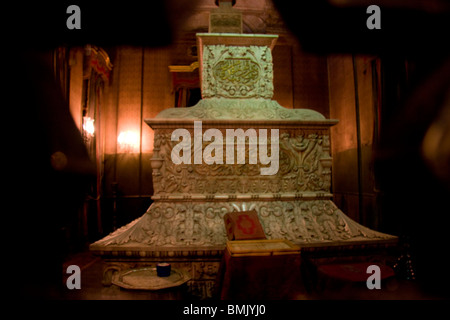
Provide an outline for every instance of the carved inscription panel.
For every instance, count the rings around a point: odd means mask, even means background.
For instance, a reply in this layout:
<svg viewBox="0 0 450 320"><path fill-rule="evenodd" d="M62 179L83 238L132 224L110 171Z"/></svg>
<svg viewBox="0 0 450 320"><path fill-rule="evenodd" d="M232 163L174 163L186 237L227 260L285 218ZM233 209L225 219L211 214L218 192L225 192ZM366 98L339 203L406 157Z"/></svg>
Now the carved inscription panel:
<svg viewBox="0 0 450 320"><path fill-rule="evenodd" d="M218 45L208 45L204 47L203 55L202 92L203 98L219 97L232 98L266 98L270 99L273 95L273 78L272 55L269 47L265 46L251 46L247 47Z"/></svg>

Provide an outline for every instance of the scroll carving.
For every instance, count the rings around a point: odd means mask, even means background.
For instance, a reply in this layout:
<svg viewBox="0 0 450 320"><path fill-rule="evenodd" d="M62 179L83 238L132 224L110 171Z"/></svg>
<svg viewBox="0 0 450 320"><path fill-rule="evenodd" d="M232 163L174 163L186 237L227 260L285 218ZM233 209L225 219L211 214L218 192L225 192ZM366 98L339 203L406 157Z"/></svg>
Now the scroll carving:
<svg viewBox="0 0 450 320"><path fill-rule="evenodd" d="M229 212L245 210L235 203L227 202L211 202L201 203L187 202L179 203L159 202L153 204L144 216L123 227L101 240L103 246L120 245L138 243L149 246L175 247L180 246L217 246L224 245L227 239L222 217ZM387 239L391 236L363 227L349 218L337 208L331 200L320 200L304 201L298 200L296 201L256 201L247 203L247 207L256 210L267 238L272 239L287 239L296 243L307 243L350 240L356 240L376 238Z"/></svg>
<svg viewBox="0 0 450 320"><path fill-rule="evenodd" d="M260 164L249 164L247 151L245 164L183 164L175 165L171 159L171 151L176 142L170 141L170 131L158 130L155 134L155 152L151 160L160 163L158 169L154 171L154 185L155 195L174 194L249 194L316 192L329 192L331 179L331 158L329 152L329 135L320 131L297 130L293 131L282 131L280 138L280 144L279 169L277 174L272 176L260 176ZM194 149L192 141L191 151L193 156ZM205 142L203 148L209 143Z"/></svg>

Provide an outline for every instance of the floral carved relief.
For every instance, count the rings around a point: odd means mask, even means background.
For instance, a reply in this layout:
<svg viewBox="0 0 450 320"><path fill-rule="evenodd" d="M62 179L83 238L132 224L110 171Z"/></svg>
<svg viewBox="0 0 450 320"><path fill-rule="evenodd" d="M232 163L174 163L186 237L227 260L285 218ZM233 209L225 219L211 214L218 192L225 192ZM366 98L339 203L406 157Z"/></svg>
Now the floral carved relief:
<svg viewBox="0 0 450 320"><path fill-rule="evenodd" d="M155 195L174 194L245 194L250 193L254 194L312 192L330 192L331 168L323 160L331 160L329 152L329 140L327 132L302 130L290 131L282 131L280 136L279 153L279 168L278 173L272 176L260 176L260 164L249 164L248 155L248 143L246 150L246 159L245 164L173 164L171 157L171 152L176 142L170 141L170 132L159 130L155 133L155 152L151 161L157 161L161 165L153 172L153 179ZM194 141L191 142L192 158L194 151ZM203 149L209 143L204 141Z"/></svg>
<svg viewBox="0 0 450 320"><path fill-rule="evenodd" d="M169 202L159 202L153 204L144 216L121 228L102 240L102 245L119 245L137 243L153 246L218 246L225 245L227 238L223 220L224 215L229 212L246 210L238 207L243 203L221 202L208 202L204 203L188 202L173 203ZM347 217L329 200L314 200L308 201L295 200L291 201L257 201L245 203L249 208L257 212L265 233L268 239L287 239L296 243L308 243L332 241L388 238L391 236L363 227Z"/></svg>

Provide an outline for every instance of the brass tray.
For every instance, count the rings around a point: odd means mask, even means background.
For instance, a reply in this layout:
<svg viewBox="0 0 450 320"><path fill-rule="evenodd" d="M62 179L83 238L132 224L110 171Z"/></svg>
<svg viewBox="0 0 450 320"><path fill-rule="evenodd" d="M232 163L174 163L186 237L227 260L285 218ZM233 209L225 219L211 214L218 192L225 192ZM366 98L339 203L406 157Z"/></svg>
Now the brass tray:
<svg viewBox="0 0 450 320"><path fill-rule="evenodd" d="M112 283L118 286L126 289L145 290L159 290L178 286L183 284L191 279L187 272L172 268L171 273L168 277L161 277L157 276L156 267L150 267L146 268L141 268L123 271L117 275L112 279Z"/></svg>

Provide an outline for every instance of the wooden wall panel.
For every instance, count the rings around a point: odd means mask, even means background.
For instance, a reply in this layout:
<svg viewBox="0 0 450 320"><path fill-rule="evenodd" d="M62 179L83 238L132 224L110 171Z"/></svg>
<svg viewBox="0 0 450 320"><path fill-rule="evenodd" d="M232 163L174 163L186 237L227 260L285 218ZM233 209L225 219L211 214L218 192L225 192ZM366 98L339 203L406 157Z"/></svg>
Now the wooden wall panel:
<svg viewBox="0 0 450 320"><path fill-rule="evenodd" d="M143 111L143 118L153 118L160 112L165 109L173 107L174 103L174 95L172 91L172 78L168 66L171 65L170 48L153 48L145 50L144 71ZM142 152L149 153L153 152L153 130L143 122L142 141Z"/></svg>
<svg viewBox="0 0 450 320"><path fill-rule="evenodd" d="M294 108L306 108L315 110L321 113L327 118L330 116L329 109L328 77L327 64L327 57L315 55L302 51L300 47L296 42L293 46L293 75L294 89L293 93L294 103Z"/></svg>
<svg viewBox="0 0 450 320"><path fill-rule="evenodd" d="M70 111L74 121L77 127L81 130L82 118L82 100L83 78L83 54L84 52L82 48L77 47L70 50L70 59L69 63L70 71L70 86L69 99Z"/></svg>
<svg viewBox="0 0 450 320"><path fill-rule="evenodd" d="M373 152L375 112L371 62L373 58L361 56L355 57L355 65L351 55L337 55L328 57L330 104L330 118L339 119L339 123L331 129L333 162L332 185L336 204L353 219L371 228L377 228L377 218L379 214L377 204L377 194L374 183Z"/></svg>
<svg viewBox="0 0 450 320"><path fill-rule="evenodd" d="M171 79L171 75L168 69L170 62L170 48L116 47L114 57L114 67L107 93L103 112L105 136L105 154L104 163L105 169L104 188L106 196L112 196L111 184L117 182L120 197L148 197L153 193L150 160L153 149L153 130L144 123L144 119L154 117L162 110L173 106L173 97ZM135 148L126 150L121 148L117 140L120 132L131 131L136 133L138 138L138 144Z"/></svg>
<svg viewBox="0 0 450 320"><path fill-rule="evenodd" d="M273 61L274 83L274 94L273 99L277 101L281 106L288 108L293 108L293 88L292 65L292 46L288 45L276 45L273 50Z"/></svg>

